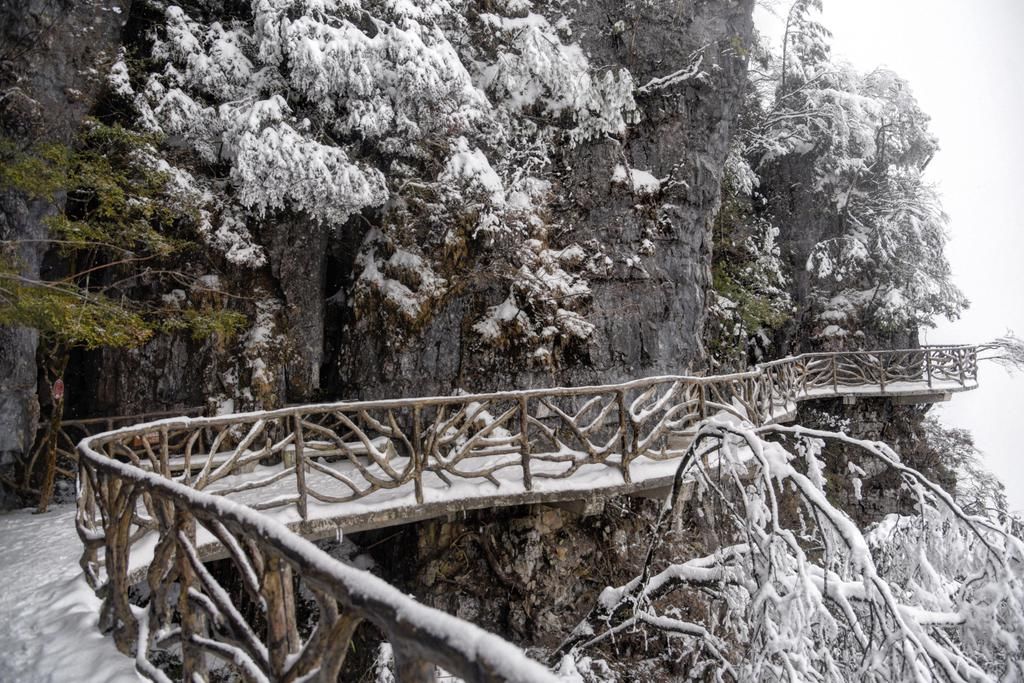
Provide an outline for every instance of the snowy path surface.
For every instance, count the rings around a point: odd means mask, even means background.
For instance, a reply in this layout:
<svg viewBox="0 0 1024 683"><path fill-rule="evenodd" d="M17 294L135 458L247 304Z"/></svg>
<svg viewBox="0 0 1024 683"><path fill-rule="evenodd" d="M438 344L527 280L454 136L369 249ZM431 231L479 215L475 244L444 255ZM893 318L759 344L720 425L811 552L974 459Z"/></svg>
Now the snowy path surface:
<svg viewBox="0 0 1024 683"><path fill-rule="evenodd" d="M86 584L78 564L82 549L74 525L75 505L59 505L42 515L34 515L28 510L0 513L0 651L0 681L7 683L135 682L143 680L135 671L134 662L117 651L113 639L102 635L97 626L100 601Z"/></svg>

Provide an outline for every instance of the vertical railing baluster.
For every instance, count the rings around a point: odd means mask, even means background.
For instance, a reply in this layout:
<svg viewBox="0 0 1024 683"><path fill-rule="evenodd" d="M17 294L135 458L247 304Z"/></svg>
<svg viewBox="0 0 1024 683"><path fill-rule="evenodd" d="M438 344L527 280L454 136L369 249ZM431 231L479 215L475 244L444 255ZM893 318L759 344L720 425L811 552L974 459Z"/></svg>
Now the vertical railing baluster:
<svg viewBox="0 0 1024 683"><path fill-rule="evenodd" d="M303 643L299 633L297 607L295 599L295 590L296 584L294 572L292 565L286 561L282 561L280 574L282 583L282 591L285 610L285 624L289 656L298 653Z"/></svg>
<svg viewBox="0 0 1024 683"><path fill-rule="evenodd" d="M788 408L789 402L794 402L795 396L794 390L795 380L794 368L791 362L783 366L783 374L785 378L785 382L783 394L783 401Z"/></svg>
<svg viewBox="0 0 1024 683"><path fill-rule="evenodd" d="M771 419L775 412L774 382L771 375L770 367L762 370L762 373L759 379L760 385L762 409L762 413L766 419Z"/></svg>
<svg viewBox="0 0 1024 683"><path fill-rule="evenodd" d="M878 353L879 378L881 390L884 394L886 385L886 366L888 355L884 352Z"/></svg>
<svg viewBox="0 0 1024 683"><path fill-rule="evenodd" d="M957 361L959 374L959 379L962 387L966 385L965 377L964 358L964 347L958 347L956 350Z"/></svg>
<svg viewBox="0 0 1024 683"><path fill-rule="evenodd" d="M775 415L775 406L780 404L784 407L787 407L787 397L785 389L785 377L784 370L777 366L773 366L771 376L771 380L773 388L773 393L772 414Z"/></svg>
<svg viewBox="0 0 1024 683"><path fill-rule="evenodd" d="M179 620L181 625L183 680L206 680L207 669L205 653L194 645L194 636L207 637L205 620L202 613L193 607L189 599L189 590L196 581L195 571L179 541L175 552L180 589L178 603ZM196 542L196 528L195 521L188 511L175 506L172 515L173 529L161 528L161 532L175 534L182 533L195 548Z"/></svg>
<svg viewBox="0 0 1024 683"><path fill-rule="evenodd" d="M521 395L519 399L520 435L520 447L521 463L523 474L524 489L528 491L532 491L532 476L530 464L531 454L529 436L529 424L528 401L527 397Z"/></svg>
<svg viewBox="0 0 1024 683"><path fill-rule="evenodd" d="M932 353L930 349L926 349L924 353L925 356L926 374L927 383L929 388L932 388L933 384L931 362Z"/></svg>
<svg viewBox="0 0 1024 683"><path fill-rule="evenodd" d="M769 419L758 403L757 388L760 377L750 377L749 381L750 403L753 414L751 418L755 425L762 426Z"/></svg>
<svg viewBox="0 0 1024 683"><path fill-rule="evenodd" d="M620 390L616 392L616 398L618 406L621 450L621 466L624 482L631 483L631 477L629 469L630 462L629 453L629 433L624 391Z"/></svg>
<svg viewBox="0 0 1024 683"><path fill-rule="evenodd" d="M748 409L749 417L752 422L757 425L761 425L761 412L755 403L755 393L754 385L755 379L752 377L743 377L743 403Z"/></svg>
<svg viewBox="0 0 1024 683"><path fill-rule="evenodd" d="M326 643L320 665L319 676L314 680L326 683L334 683L338 680L339 674L351 645L351 641L355 630L364 619L349 609L345 609L337 618L327 632Z"/></svg>
<svg viewBox="0 0 1024 683"><path fill-rule="evenodd" d="M762 369L757 381L759 386L759 399L761 407L761 414L767 419L774 415L775 407L775 399L774 395L775 385L771 367Z"/></svg>
<svg viewBox="0 0 1024 683"><path fill-rule="evenodd" d="M421 505L424 501L424 496L422 475L425 457L422 440L422 432L421 425L422 413L420 404L415 404L413 408L413 428L412 443L413 449L414 485L416 501Z"/></svg>
<svg viewBox="0 0 1024 683"><path fill-rule="evenodd" d="M304 439L302 415L299 411L293 415L293 437L294 461L297 492L297 508L301 519L306 520L308 516L308 493L305 479L306 467L306 457L304 451Z"/></svg>
<svg viewBox="0 0 1024 683"><path fill-rule="evenodd" d="M196 435L201 434L201 430L191 432L185 441L183 453L183 465L182 482L187 486L191 487L192 483L191 469L192 453L195 444L199 437Z"/></svg>
<svg viewBox="0 0 1024 683"><path fill-rule="evenodd" d="M91 536L95 535L97 531L97 522L94 480L96 474L86 458L79 456L80 463L78 476L77 525L84 549L79 562L84 571L87 582L93 590L97 588L97 578L98 556L97 547L86 539L83 532Z"/></svg>
<svg viewBox="0 0 1024 683"><path fill-rule="evenodd" d="M169 479L171 476L169 465L169 442L168 427L165 425L160 427L159 431L160 439L160 471L162 476Z"/></svg>
<svg viewBox="0 0 1024 683"><path fill-rule="evenodd" d="M838 394L838 380L837 376L838 354L829 357L832 369L832 381L834 393Z"/></svg>
<svg viewBox="0 0 1024 683"><path fill-rule="evenodd" d="M111 631L116 645L122 653L131 654L137 644L138 626L130 601L130 588L128 581L133 515L137 499L132 485L111 475L104 475L103 480L103 505L107 512L104 526L106 545L104 563L107 580L100 623L100 629Z"/></svg>
<svg viewBox="0 0 1024 683"><path fill-rule="evenodd" d="M274 553L268 553L263 576L262 594L266 602L267 636L267 647L271 671L273 680L282 680L290 655L299 648L299 639L296 627L294 593L291 566Z"/></svg>

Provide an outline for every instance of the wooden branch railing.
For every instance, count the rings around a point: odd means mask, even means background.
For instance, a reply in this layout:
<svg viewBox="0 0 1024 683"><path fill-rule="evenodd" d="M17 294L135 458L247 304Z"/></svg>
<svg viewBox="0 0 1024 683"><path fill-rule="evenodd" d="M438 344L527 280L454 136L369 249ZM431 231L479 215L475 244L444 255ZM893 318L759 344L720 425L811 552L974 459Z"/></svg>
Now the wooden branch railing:
<svg viewBox="0 0 1024 683"><path fill-rule="evenodd" d="M371 620L390 638L405 680L426 680L434 663L468 681L545 680L520 651L505 643L501 661L482 651L483 634L456 620L418 605L369 576L333 560L274 520L308 520L329 517L337 506L384 492L405 489L421 505L427 490L440 490L457 499L461 482L488 482L512 493L532 491L540 480L567 480L585 470L615 472L628 484L638 460L669 460L683 454L698 424L709 415L726 412L759 425L792 414L798 401L847 393L896 395L971 388L978 378L975 347L928 347L910 350L805 354L764 364L751 371L712 377L656 377L616 385L297 406L274 411L214 417L166 419L90 436L79 444L80 489L77 525L85 547L81 566L103 601L102 623L124 652L134 652L139 670L156 681L167 678L155 664L154 650L179 652L184 679L205 679L211 657L246 680L335 680L356 623ZM259 618L247 617L201 561L200 546L218 544L232 563ZM311 599L315 628L303 630L297 617L296 582ZM144 608L131 603L131 585L143 579L149 599Z"/></svg>
<svg viewBox="0 0 1024 683"><path fill-rule="evenodd" d="M336 681L355 629L362 620L372 621L393 645L400 681L434 681L433 664L469 681L555 682L555 677L511 644L455 617L422 605L372 575L339 562L280 523L236 502L200 492L131 464L110 460L97 467L86 465L78 527L88 548L104 550L102 569L87 561L85 571L104 599L100 625L126 654L134 651L139 672L158 682L170 680L151 658L155 649L180 652L182 681L207 680L212 668L223 668L245 681ZM158 533L146 576L148 595L145 608L132 605L128 566L138 524L154 525ZM233 597L201 560L197 546L205 533L224 545L244 595ZM297 620L297 601L308 594L308 611L316 615L312 628ZM254 618L240 604L256 605ZM94 513L99 512L100 526L93 525Z"/></svg>
<svg viewBox="0 0 1024 683"><path fill-rule="evenodd" d="M58 456L71 462L77 461L77 444L84 438L121 428L168 417L199 416L203 414L203 407L192 407L175 410L165 410L133 415L62 419L58 433L57 446ZM41 435L36 438L37 446L44 440ZM45 430L45 425L40 425L40 431Z"/></svg>
<svg viewBox="0 0 1024 683"><path fill-rule="evenodd" d="M77 445L82 439L119 428L151 421L159 418L177 416L200 416L204 410L199 407L190 407L171 411L157 411L141 414L83 418L62 419L57 430L55 445L56 464L55 473L69 480L75 480L77 465ZM50 437L51 424L49 420L41 420L38 425L34 441L23 469L21 485L15 483L15 487L37 495L32 486L32 479L38 463L45 459Z"/></svg>

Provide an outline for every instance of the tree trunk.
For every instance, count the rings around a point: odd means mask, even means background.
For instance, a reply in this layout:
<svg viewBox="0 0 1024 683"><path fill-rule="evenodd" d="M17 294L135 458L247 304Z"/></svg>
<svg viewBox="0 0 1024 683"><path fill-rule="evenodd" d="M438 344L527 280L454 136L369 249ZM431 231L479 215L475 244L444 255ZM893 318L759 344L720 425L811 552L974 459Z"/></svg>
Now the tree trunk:
<svg viewBox="0 0 1024 683"><path fill-rule="evenodd" d="M45 513L52 498L57 470L57 446L62 422L64 406L64 397L62 393L59 397L54 395L49 427L46 440L46 456L44 472L40 489L37 513ZM50 386L55 382L62 379L69 357L69 350L63 346L59 346L51 357L52 362L46 364L49 370L47 379L52 380Z"/></svg>

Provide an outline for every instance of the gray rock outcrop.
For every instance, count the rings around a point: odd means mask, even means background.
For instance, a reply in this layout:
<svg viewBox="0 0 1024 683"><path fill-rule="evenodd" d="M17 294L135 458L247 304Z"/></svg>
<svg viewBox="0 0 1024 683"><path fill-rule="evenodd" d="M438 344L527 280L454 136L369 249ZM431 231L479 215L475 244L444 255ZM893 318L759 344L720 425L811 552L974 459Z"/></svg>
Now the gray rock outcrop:
<svg viewBox="0 0 1024 683"><path fill-rule="evenodd" d="M606 0L563 7L571 19L575 37L595 64L625 66L640 86L684 70L699 60L701 76L637 95L641 117L622 140L594 140L563 151L560 166L552 175L555 213L567 228L564 241L600 244L615 263L607 273L589 276L593 294L586 318L596 329L584 347L569 349L546 370L534 367L520 354L486 348L471 328L474 316L503 300L507 290L473 283L439 310L413 341L401 343L371 317L354 320L341 335L336 386L329 387L337 395L375 397L523 387L612 382L648 375L680 373L701 364L705 292L710 283L711 224L718 209L723 168L736 115L742 106L749 48L752 40L752 2L721 0L706 2L624 3ZM610 180L618 164L649 172L663 183L656 194L639 194Z"/></svg>

